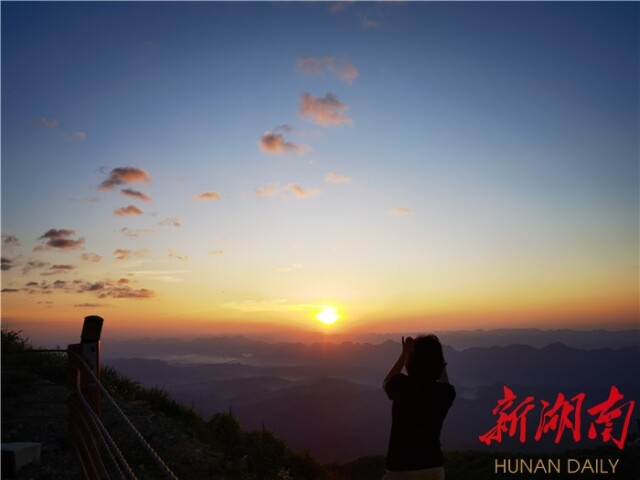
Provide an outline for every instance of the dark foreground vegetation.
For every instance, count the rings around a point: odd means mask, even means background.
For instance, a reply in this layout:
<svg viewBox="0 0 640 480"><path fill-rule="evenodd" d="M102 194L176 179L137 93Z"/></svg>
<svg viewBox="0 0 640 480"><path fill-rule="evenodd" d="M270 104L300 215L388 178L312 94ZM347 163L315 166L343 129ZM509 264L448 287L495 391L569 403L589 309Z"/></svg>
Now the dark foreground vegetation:
<svg viewBox="0 0 640 480"><path fill-rule="evenodd" d="M190 407L175 401L161 388L145 388L110 367L104 367L101 373L102 382L126 414L165 461L180 478L191 480L207 479L250 480L380 480L384 470L384 456L363 457L344 464L322 465L306 452L295 451L269 430L245 431L232 412L218 413L206 420ZM38 441L44 444L42 464L24 467L18 478L42 480L79 478L80 472L66 436L65 398L69 393L66 383L67 356L57 353L36 353L29 341L18 332L2 329L2 441ZM446 480L479 480L501 478L494 471L494 458L529 458L529 454L466 451L462 452L446 452ZM629 437L629 447L622 452L608 448L574 451L546 455L536 454L536 458L586 459L601 458L620 458L617 474L605 476L626 480L640 480L640 455L635 441ZM135 440L104 401L103 421L123 450L139 479L163 478L144 451L135 448ZM34 418L48 408L61 414L57 425L35 420L30 424L23 414L35 413ZM599 478L603 475L575 474L563 473L552 478ZM517 478L549 478L549 474L540 474ZM36 397L40 403L29 403Z"/></svg>

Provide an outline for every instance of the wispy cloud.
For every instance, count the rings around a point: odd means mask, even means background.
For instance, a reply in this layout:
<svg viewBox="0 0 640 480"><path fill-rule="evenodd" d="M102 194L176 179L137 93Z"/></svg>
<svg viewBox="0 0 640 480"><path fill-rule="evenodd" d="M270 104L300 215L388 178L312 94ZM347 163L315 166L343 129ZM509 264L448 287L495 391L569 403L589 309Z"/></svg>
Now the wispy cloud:
<svg viewBox="0 0 640 480"><path fill-rule="evenodd" d="M207 253L211 255L223 255L225 253L224 250L214 250L212 251L208 251Z"/></svg>
<svg viewBox="0 0 640 480"><path fill-rule="evenodd" d="M57 119L53 118L49 118L41 116L32 121L31 123L48 128L55 128L59 127L60 123L61 122Z"/></svg>
<svg viewBox="0 0 640 480"><path fill-rule="evenodd" d="M91 262L96 263L100 262L101 258L103 258L99 255L94 253L84 253L80 256L82 260Z"/></svg>
<svg viewBox="0 0 640 480"><path fill-rule="evenodd" d="M326 127L346 124L351 125L354 121L345 113L348 109L347 105L339 101L335 95L331 93L327 93L324 98L317 98L306 92L301 95L301 103L299 111L299 115L312 123Z"/></svg>
<svg viewBox="0 0 640 480"><path fill-rule="evenodd" d="M153 230L144 228L145 229L132 229L127 227L123 227L120 231L124 236L132 238L138 237L142 234L145 233L149 233L153 232Z"/></svg>
<svg viewBox="0 0 640 480"><path fill-rule="evenodd" d="M143 257L147 255L148 251L144 249L135 250L135 251L128 249L116 249L112 252L116 257L117 260L126 260L133 257Z"/></svg>
<svg viewBox="0 0 640 480"><path fill-rule="evenodd" d="M171 248L168 252L168 255L170 258L174 258L179 260L184 261L188 260L189 256L175 251L172 249Z"/></svg>
<svg viewBox="0 0 640 480"><path fill-rule="evenodd" d="M76 131L70 134L69 134L64 137L66 142L71 143L77 143L85 141L87 137L87 133L80 131Z"/></svg>
<svg viewBox="0 0 640 480"><path fill-rule="evenodd" d="M340 174L336 172L329 172L324 178L327 183L347 183L351 182L352 179L346 175Z"/></svg>
<svg viewBox="0 0 640 480"><path fill-rule="evenodd" d="M3 234L2 237L2 247L5 248L9 248L16 247L20 246L20 242L16 236L7 234Z"/></svg>
<svg viewBox="0 0 640 480"><path fill-rule="evenodd" d="M182 225L182 220L180 216L175 216L177 217L169 217L157 223L162 226L166 226L181 227Z"/></svg>
<svg viewBox="0 0 640 480"><path fill-rule="evenodd" d="M148 195L142 192L128 188L126 189L122 189L121 192L123 195L143 201L147 202L151 201L151 197Z"/></svg>
<svg viewBox="0 0 640 480"><path fill-rule="evenodd" d="M269 197L278 195L280 192L280 184L277 182L272 182L263 187L259 187L254 189L254 193L258 196Z"/></svg>
<svg viewBox="0 0 640 480"><path fill-rule="evenodd" d="M42 244L34 248L34 251L38 251L54 249L63 250L71 250L79 248L84 244L84 238L74 239L75 235L75 231L70 229L50 229L38 239L46 241Z"/></svg>
<svg viewBox="0 0 640 480"><path fill-rule="evenodd" d="M77 269L77 265L63 264L57 264L50 267L49 270L52 273L50 274L66 273L73 270Z"/></svg>
<svg viewBox="0 0 640 480"><path fill-rule="evenodd" d="M22 268L23 274L26 274L33 270L42 269L43 269L51 265L47 262L42 261L38 260L31 260L33 261L28 261L26 265Z"/></svg>
<svg viewBox="0 0 640 480"><path fill-rule="evenodd" d="M150 175L143 169L129 166L130 167L119 167L112 169L107 179L104 180L98 187L99 190L112 190L117 186L133 183L148 183L151 179Z"/></svg>
<svg viewBox="0 0 640 480"><path fill-rule="evenodd" d="M259 148L263 151L270 154L289 154L302 155L306 153L310 150L309 146L296 144L285 140L282 134L272 131L266 131L260 138L258 142Z"/></svg>
<svg viewBox="0 0 640 480"><path fill-rule="evenodd" d="M144 213L141 209L134 205L129 205L126 207L122 207L115 210L113 211L114 215L119 216L136 216L141 215Z"/></svg>
<svg viewBox="0 0 640 480"><path fill-rule="evenodd" d="M215 201L220 200L221 196L218 192L212 191L207 191L209 192L204 192L198 195L193 198L194 201Z"/></svg>
<svg viewBox="0 0 640 480"><path fill-rule="evenodd" d="M303 187L298 184L293 183L289 183L284 186L284 190L288 191L294 194L298 198L304 199L321 193L322 190L318 188L308 187Z"/></svg>
<svg viewBox="0 0 640 480"><path fill-rule="evenodd" d="M303 74L314 76L328 74L336 77L350 85L355 81L359 73L356 67L346 59L339 59L329 56L321 57L306 56L298 58L296 69Z"/></svg>
<svg viewBox="0 0 640 480"><path fill-rule="evenodd" d="M280 195L282 193L290 193L297 198L303 199L322 193L321 189L313 187L302 187L301 185L294 183L289 183L282 185L278 182L272 182L264 187L254 189L254 193L258 196L269 197Z"/></svg>
<svg viewBox="0 0 640 480"><path fill-rule="evenodd" d="M414 211L408 208L404 207L397 207L393 209L392 208L392 213L396 215L403 216L413 215Z"/></svg>

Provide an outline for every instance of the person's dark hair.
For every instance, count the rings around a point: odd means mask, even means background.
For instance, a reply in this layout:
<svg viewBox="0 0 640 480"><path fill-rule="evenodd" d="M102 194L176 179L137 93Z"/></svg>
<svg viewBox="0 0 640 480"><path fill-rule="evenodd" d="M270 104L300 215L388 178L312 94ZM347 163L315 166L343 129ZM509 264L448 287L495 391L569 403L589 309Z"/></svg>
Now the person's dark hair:
<svg viewBox="0 0 640 480"><path fill-rule="evenodd" d="M407 361L406 366L407 373L411 376L415 376L429 380L437 380L440 376L445 365L442 346L436 335L429 335L417 337L414 342L413 349Z"/></svg>

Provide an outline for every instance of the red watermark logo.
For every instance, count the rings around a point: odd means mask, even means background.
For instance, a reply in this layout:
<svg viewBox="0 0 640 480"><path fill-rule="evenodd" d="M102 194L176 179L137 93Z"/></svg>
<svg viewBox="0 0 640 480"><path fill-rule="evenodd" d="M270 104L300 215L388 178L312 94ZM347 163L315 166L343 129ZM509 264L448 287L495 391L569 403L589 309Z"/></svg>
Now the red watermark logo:
<svg viewBox="0 0 640 480"><path fill-rule="evenodd" d="M605 442L613 442L621 451L624 447L635 402L631 400L625 402L624 397L615 386L611 386L607 400L583 410L586 395L582 392L570 398L559 392L553 404L540 398L541 409L534 440L539 441L542 436L555 433L554 443L558 444L564 435L571 435L576 443L580 442L582 433L582 420L585 411L587 418L584 425L588 425L587 434L589 439L594 440L599 437ZM501 443L504 435L511 437L518 436L520 442L524 443L527 438L527 416L536 406L534 396L528 396L520 401L510 388L504 386L504 395L492 412L496 420L496 425L484 434L479 436L480 441L488 445L494 442Z"/></svg>

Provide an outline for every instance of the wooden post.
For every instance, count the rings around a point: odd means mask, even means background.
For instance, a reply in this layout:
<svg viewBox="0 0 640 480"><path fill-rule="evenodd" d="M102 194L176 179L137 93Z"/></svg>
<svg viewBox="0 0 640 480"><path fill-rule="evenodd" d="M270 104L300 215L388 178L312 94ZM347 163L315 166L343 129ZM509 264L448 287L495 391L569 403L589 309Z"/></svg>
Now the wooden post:
<svg viewBox="0 0 640 480"><path fill-rule="evenodd" d="M99 463L99 452L92 448L93 442L86 436L93 435L95 439L99 438L90 415L85 409L85 405L81 400L77 391L78 379L81 394L95 414L101 415L101 401L100 388L95 379L87 371L87 366L96 377L100 380L100 337L103 323L103 319L98 316L86 316L84 322L81 337L81 343L68 345L69 382L73 392L69 399L69 417L70 427L69 432L72 443L76 449L89 480L99 480L99 474L96 467ZM90 432L85 428L90 425Z"/></svg>

